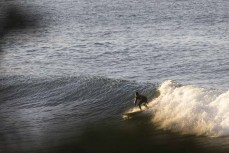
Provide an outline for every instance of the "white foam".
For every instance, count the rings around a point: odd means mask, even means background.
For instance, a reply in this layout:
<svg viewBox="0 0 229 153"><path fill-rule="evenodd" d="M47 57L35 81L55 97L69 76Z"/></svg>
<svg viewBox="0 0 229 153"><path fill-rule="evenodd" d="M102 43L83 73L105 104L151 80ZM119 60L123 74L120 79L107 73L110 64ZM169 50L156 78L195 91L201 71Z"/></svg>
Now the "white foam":
<svg viewBox="0 0 229 153"><path fill-rule="evenodd" d="M157 99L153 100L150 104L155 111L153 119L153 122L158 124L160 128L171 130L182 133L187 134L203 135L212 136L225 136L229 135L229 91L224 92L212 89L208 89L202 88L196 86L188 85L181 85L173 81L169 80L166 81L159 87L160 95Z"/></svg>

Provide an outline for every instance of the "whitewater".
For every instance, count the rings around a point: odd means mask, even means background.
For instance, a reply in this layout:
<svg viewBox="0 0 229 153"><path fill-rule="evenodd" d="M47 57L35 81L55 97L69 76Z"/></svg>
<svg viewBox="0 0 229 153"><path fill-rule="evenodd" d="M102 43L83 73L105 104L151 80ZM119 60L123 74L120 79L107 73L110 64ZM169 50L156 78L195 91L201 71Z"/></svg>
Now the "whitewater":
<svg viewBox="0 0 229 153"><path fill-rule="evenodd" d="M229 91L219 91L221 90L202 88L197 86L191 85L182 85L174 81L168 80L161 84L159 88L160 96L151 102L149 106L153 107L154 116L152 121L158 124L160 128L167 130L171 130L176 132L180 132L184 134L190 134L211 136L228 136L229 128L229 119L228 115L229 111L229 106L228 102L229 98Z"/></svg>

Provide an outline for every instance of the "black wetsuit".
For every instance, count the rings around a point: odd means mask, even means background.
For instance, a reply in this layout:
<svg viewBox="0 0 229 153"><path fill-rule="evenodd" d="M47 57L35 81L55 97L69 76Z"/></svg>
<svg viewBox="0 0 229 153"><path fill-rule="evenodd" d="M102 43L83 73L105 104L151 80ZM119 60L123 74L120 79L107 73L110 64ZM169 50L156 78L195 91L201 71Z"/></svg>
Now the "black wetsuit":
<svg viewBox="0 0 229 153"><path fill-rule="evenodd" d="M148 100L147 97L139 94L136 94L136 98L134 103L135 103L135 107L137 103L138 102L138 105L141 110L141 106L143 104L146 107L148 108L148 106L146 105L148 103ZM138 101L139 101L139 102Z"/></svg>

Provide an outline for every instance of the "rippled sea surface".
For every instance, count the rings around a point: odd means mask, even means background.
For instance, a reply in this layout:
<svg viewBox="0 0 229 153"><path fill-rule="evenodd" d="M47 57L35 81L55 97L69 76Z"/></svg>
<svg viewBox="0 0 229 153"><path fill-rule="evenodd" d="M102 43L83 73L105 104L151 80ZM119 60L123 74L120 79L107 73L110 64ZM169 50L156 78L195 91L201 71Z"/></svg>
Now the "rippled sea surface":
<svg viewBox="0 0 229 153"><path fill-rule="evenodd" d="M78 153L99 152L159 152L228 152L229 118L229 61L229 32L228 28L229 22L229 2L222 0L194 0L190 1L184 0L68 0L52 0L32 1L22 0L18 2L9 2L34 13L34 19L41 14L42 18L40 22L43 26L25 31L15 30L8 33L1 44L2 51L0 65L0 152L6 153L25 152L74 152ZM122 113L138 110L134 106L134 94L137 90L148 97L150 109L128 120L123 120Z"/></svg>

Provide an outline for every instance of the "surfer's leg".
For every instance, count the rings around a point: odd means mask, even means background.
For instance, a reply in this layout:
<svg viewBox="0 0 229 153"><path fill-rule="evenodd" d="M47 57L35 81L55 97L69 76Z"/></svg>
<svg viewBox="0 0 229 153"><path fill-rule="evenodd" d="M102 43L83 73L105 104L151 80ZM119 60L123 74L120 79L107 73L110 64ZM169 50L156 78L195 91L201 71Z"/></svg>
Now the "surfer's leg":
<svg viewBox="0 0 229 153"><path fill-rule="evenodd" d="M148 110L149 108L146 103L143 104Z"/></svg>
<svg viewBox="0 0 229 153"><path fill-rule="evenodd" d="M141 103L138 104L138 105L140 109L141 110L142 110L141 107Z"/></svg>

